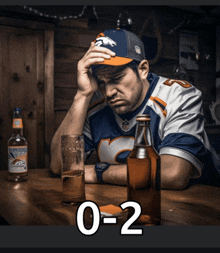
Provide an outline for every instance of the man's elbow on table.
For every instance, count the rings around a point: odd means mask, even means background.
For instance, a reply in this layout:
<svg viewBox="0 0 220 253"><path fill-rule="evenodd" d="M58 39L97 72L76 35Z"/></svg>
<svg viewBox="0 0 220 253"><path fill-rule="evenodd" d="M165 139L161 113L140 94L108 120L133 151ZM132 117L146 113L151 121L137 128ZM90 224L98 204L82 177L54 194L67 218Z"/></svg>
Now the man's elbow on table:
<svg viewBox="0 0 220 253"><path fill-rule="evenodd" d="M61 174L62 164L61 148L59 144L58 146L59 139L57 134L55 134L51 142L50 149L50 155L51 159L50 164L50 169L53 174Z"/></svg>
<svg viewBox="0 0 220 253"><path fill-rule="evenodd" d="M192 174L193 166L191 163L184 159L177 157L169 155L161 155L161 188L163 189L178 190L184 190L188 185Z"/></svg>
<svg viewBox="0 0 220 253"><path fill-rule="evenodd" d="M174 176L167 178L163 178L162 176L161 181L161 189L170 190L182 190L186 189L189 183L189 180L187 178L183 179L183 178L177 175L175 176Z"/></svg>
<svg viewBox="0 0 220 253"><path fill-rule="evenodd" d="M50 165L50 169L53 174L60 175L61 174L61 170L62 164L57 161L51 160Z"/></svg>
<svg viewBox="0 0 220 253"><path fill-rule="evenodd" d="M62 162L59 155L57 153L55 148L51 145L51 156L50 169L53 174L61 174Z"/></svg>

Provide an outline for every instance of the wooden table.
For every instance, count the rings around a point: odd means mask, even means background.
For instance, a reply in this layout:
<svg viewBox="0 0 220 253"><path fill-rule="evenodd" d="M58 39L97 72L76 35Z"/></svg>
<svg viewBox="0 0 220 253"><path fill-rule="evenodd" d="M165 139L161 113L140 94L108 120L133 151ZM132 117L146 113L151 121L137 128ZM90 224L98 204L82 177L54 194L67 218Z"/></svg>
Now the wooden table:
<svg viewBox="0 0 220 253"><path fill-rule="evenodd" d="M29 178L27 182L16 183L6 181L7 171L0 171L0 214L10 225L35 225L39 226L56 225L76 225L76 206L65 206L61 204L61 190L62 182L60 177L52 175L48 169L33 169L29 171ZM194 185L183 191L161 190L161 212L162 220L161 225L220 225L220 188L211 186L198 185ZM123 186L92 184L86 184L86 200L90 200L95 202L99 206L110 204L118 205L127 200L127 189Z"/></svg>

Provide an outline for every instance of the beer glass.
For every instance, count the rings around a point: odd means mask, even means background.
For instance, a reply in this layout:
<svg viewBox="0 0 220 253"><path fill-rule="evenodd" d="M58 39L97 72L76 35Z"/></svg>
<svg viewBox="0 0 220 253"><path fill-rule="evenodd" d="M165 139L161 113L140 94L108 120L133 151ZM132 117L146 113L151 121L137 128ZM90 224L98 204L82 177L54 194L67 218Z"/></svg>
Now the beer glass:
<svg viewBox="0 0 220 253"><path fill-rule="evenodd" d="M85 191L84 168L84 140L83 135L61 135L61 146L62 160L63 164L61 173L62 185L62 203L68 205L76 205L82 203L85 199Z"/></svg>

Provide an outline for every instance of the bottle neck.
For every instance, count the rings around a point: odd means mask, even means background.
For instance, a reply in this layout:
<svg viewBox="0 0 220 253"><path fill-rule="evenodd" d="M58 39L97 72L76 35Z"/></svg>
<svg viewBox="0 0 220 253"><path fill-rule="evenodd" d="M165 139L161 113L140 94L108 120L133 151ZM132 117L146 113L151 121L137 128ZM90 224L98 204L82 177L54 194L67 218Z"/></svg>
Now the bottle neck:
<svg viewBox="0 0 220 253"><path fill-rule="evenodd" d="M23 128L12 128L12 136L23 136Z"/></svg>
<svg viewBox="0 0 220 253"><path fill-rule="evenodd" d="M144 146L152 146L153 144L151 132L149 121L138 121L137 124L135 136L135 141L134 146L139 146L137 147Z"/></svg>
<svg viewBox="0 0 220 253"><path fill-rule="evenodd" d="M16 118L18 117L14 118L16 117L13 118L12 131L12 136L23 136L23 125L22 118Z"/></svg>

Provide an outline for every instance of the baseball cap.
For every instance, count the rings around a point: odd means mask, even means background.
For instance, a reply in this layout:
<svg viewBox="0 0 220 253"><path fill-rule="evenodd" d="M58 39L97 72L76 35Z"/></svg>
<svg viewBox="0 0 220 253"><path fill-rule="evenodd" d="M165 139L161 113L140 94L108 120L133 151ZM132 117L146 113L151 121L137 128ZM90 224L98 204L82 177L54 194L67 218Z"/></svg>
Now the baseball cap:
<svg viewBox="0 0 220 253"><path fill-rule="evenodd" d="M96 37L95 44L97 46L105 47L116 53L116 56L109 59L105 59L102 63L97 63L100 64L111 65L116 66L128 64L130 62L134 60L139 61L143 61L141 60L145 59L145 54L144 45L140 38L138 36L131 32L123 29L109 29L100 34Z"/></svg>

